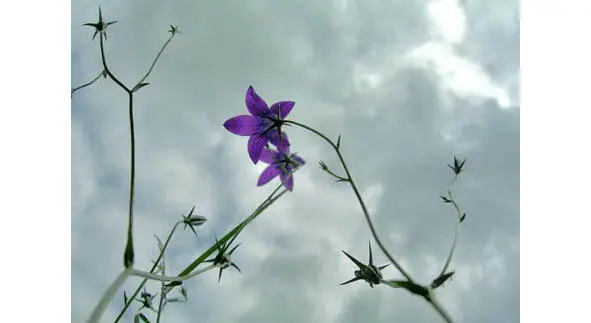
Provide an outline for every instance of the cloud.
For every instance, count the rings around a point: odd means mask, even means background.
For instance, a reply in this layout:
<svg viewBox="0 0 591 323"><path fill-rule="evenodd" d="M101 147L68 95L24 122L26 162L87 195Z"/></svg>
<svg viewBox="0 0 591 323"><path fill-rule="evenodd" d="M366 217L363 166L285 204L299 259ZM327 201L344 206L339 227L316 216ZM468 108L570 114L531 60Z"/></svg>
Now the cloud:
<svg viewBox="0 0 591 323"><path fill-rule="evenodd" d="M504 1L486 4L475 1L301 1L283 2L259 0L243 2L176 2L146 5L101 4L104 18L120 21L109 30L106 52L110 68L127 84L140 80L167 36L168 24L179 24L180 33L167 48L144 88L135 95L136 169L135 239L137 266L146 269L157 253L153 233L165 239L171 226L195 204L196 212L210 221L199 229L197 240L191 231L178 231L167 259L168 273L177 273L264 200L277 183L257 188L256 181L263 165L253 166L246 153L246 139L229 134L221 125L228 117L245 113L244 93L251 84L269 104L283 99L297 101L290 117L320 130L334 140L341 134L342 154L368 206L382 241L419 282L428 283L440 269L449 249L457 215L438 198L447 190L452 175L446 165L454 154L467 158L466 171L456 186L456 195L467 214L452 267L457 274L438 294L457 322L517 322L519 318L519 77L519 30L516 1ZM345 183L336 183L316 166L319 159L340 174L339 161L326 143L303 130L291 126L288 130L294 150L308 163L295 174L295 190L276 202L237 238L242 244L233 257L244 273L226 269L220 284L214 271L186 283L190 302L166 306L163 319L167 322L227 322L304 321L319 322L398 321L434 322L438 316L422 299L381 286L371 289L360 281L346 286L337 285L353 276L354 266L341 252L341 248L360 259L366 259L370 231L351 190ZM72 321L82 321L121 268L127 218L129 174L129 133L127 96L110 81L103 79L73 95L72 104ZM72 86L88 81L101 71L98 43L89 41L92 31L79 26L96 18L96 4L79 1L72 6ZM119 293L110 308L112 318L122 306ZM372 241L376 263L387 263ZM383 274L388 278L401 277L390 267ZM128 293L139 280L135 278L124 285ZM156 293L158 283L147 286Z"/></svg>

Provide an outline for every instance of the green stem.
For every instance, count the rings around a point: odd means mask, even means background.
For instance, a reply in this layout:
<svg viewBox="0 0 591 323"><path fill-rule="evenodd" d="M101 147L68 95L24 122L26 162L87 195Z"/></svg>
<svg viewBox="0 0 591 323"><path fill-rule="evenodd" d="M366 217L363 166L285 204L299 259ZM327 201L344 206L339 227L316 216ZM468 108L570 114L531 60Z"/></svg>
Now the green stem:
<svg viewBox="0 0 591 323"><path fill-rule="evenodd" d="M164 302L166 295L162 293L161 293L160 297L158 310L157 314L157 318L156 323L160 323L161 313L163 312L164 306Z"/></svg>
<svg viewBox="0 0 591 323"><path fill-rule="evenodd" d="M127 268L132 268L134 260L133 237L133 213L135 178L135 137L133 117L133 92L127 87L116 77L113 74L108 67L106 61L104 50L103 34L100 35L100 45L101 57L104 70L111 79L129 94L129 113L130 131L131 145L130 149L131 159L131 168L129 198L129 203L127 239L124 255L124 266Z"/></svg>
<svg viewBox="0 0 591 323"><path fill-rule="evenodd" d="M107 307L117 291L123 284L130 274L132 269L126 267L119 275L103 295L99 302L93 311L90 317L86 323L93 323L98 322Z"/></svg>
<svg viewBox="0 0 591 323"><path fill-rule="evenodd" d="M252 221L262 213L265 209L271 205L284 194L288 191L285 189L281 192L275 196L275 195L283 185L281 183L251 214L251 215L238 224L229 232L215 244L213 245L199 257L186 267L178 276L184 276L189 274L210 255L217 250L218 246L224 243L230 239L235 237Z"/></svg>
<svg viewBox="0 0 591 323"><path fill-rule="evenodd" d="M153 273L156 269L159 263L163 257L164 253L167 248L176 229L179 225L183 223L183 221L178 221L173 227L170 232L162 248L158 257L151 268L149 272ZM114 321L116 323L120 320L125 312L129 307L137 295L141 290L146 283L148 279L146 278L142 280L142 281L128 300L124 307Z"/></svg>
<svg viewBox="0 0 591 323"><path fill-rule="evenodd" d="M453 323L453 320L449 314L439 302L435 296L430 288L429 289L429 299L428 301L432 306L440 315L447 323Z"/></svg>
<svg viewBox="0 0 591 323"><path fill-rule="evenodd" d="M168 45L171 41L175 34L176 33L171 33L171 35L164 44L156 56L150 67L148 71L141 80L138 81L134 87L135 88L137 88L140 84L144 82L145 80L150 74L155 66L155 65L160 57L164 50Z"/></svg>
<svg viewBox="0 0 591 323"><path fill-rule="evenodd" d="M114 76L108 67L106 61L104 52L103 35L101 32L100 41L100 45L101 57L104 70L111 79L118 85L128 93L131 93L130 89L125 86L118 78Z"/></svg>
<svg viewBox="0 0 591 323"><path fill-rule="evenodd" d="M390 254L379 238L376 231L366 206L363 200L343 158L340 152L340 150L334 142L323 134L312 128L297 122L289 120L284 120L284 123L296 125L309 131L317 135L326 141L336 152L346 174L348 181L354 192L359 202L371 232L376 242L382 251L390 261L407 280L414 283L414 280Z"/></svg>
<svg viewBox="0 0 591 323"><path fill-rule="evenodd" d="M158 275L147 272L142 271L135 269L131 269L131 275L135 276L142 277L153 280L164 282L171 282L182 281L187 280L198 275L218 267L217 265L211 265L199 270L194 271L187 275L181 276L170 276Z"/></svg>
<svg viewBox="0 0 591 323"><path fill-rule="evenodd" d="M103 74L105 72L101 71L95 78L88 82L84 84L72 89L71 92L71 97L77 91L92 84L98 80Z"/></svg>
<svg viewBox="0 0 591 323"><path fill-rule="evenodd" d="M133 105L133 93L129 91L129 114L130 136L130 144L131 166L130 179L129 202L129 209L128 213L129 217L127 236L127 243L124 255L124 263L125 267L130 268L133 266L134 259L133 238L133 211L134 203L135 181L135 133L134 128Z"/></svg>
<svg viewBox="0 0 591 323"><path fill-rule="evenodd" d="M452 193L452 189L455 183L457 178L457 173L453 179L448 190L448 194L452 204L456 211L458 216L458 220L451 247L448 255L440 273L438 276L445 274L450 264L454 254L456 247L461 227L462 222L462 213L461 209L455 200Z"/></svg>

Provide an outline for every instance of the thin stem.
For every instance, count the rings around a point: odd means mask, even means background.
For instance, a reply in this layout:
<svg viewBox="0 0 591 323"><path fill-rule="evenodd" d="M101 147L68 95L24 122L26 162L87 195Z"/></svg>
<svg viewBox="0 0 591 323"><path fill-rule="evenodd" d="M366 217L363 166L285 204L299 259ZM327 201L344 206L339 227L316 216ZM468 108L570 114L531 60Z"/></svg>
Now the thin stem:
<svg viewBox="0 0 591 323"><path fill-rule="evenodd" d="M287 124L293 124L303 128L317 135L326 141L336 152L346 174L348 181L352 188L360 204L365 217L372 234L376 242L382 251L390 261L406 279L414 284L414 280L390 254L379 238L364 202L341 154L339 149L334 142L323 134L303 124L289 120L283 120Z"/></svg>
<svg viewBox="0 0 591 323"><path fill-rule="evenodd" d="M210 255L217 250L217 247L232 238L238 235L242 231L245 226L258 217L266 208L274 203L280 197L288 191L285 189L281 192L275 196L276 192L284 185L280 184L265 200L251 213L251 215L238 224L229 232L215 244L213 245L207 250L199 257L186 267L178 276L184 276L189 274L201 263Z"/></svg>
<svg viewBox="0 0 591 323"><path fill-rule="evenodd" d="M114 76L108 67L106 61L104 52L103 35L101 32L100 39L100 48L103 67L108 76L117 84L122 88L128 93L131 93L130 89L125 86L119 79Z"/></svg>
<svg viewBox="0 0 591 323"><path fill-rule="evenodd" d="M176 229L179 225L183 223L183 221L178 221L173 227L170 232L162 248L158 257L151 268L149 272L152 273L157 267L164 255L164 253L167 248ZM114 321L116 323L120 320L125 312L129 307L137 295L141 290L146 283L148 279L146 277L140 284L124 306L124 307Z"/></svg>
<svg viewBox="0 0 591 323"><path fill-rule="evenodd" d="M135 133L134 128L133 105L133 93L129 91L129 114L130 136L130 144L131 166L130 179L129 202L129 220L127 235L127 245L125 250L124 259L124 263L125 267L132 267L134 261L133 238L133 211L134 203L135 181Z"/></svg>
<svg viewBox="0 0 591 323"><path fill-rule="evenodd" d="M172 39L175 35L175 33L171 33L171 35L164 44L156 56L150 67L148 71L141 80L138 81L134 87L135 88L137 88L140 84L144 82L144 81L149 75L152 71L154 67L164 50L168 45L171 41Z"/></svg>
<svg viewBox="0 0 591 323"><path fill-rule="evenodd" d="M130 274L134 276L143 277L148 279L155 280L163 282L174 282L187 280L214 268L218 267L218 265L209 265L209 266L199 270L194 271L188 275L180 276L170 276L158 275L136 269L132 269Z"/></svg>
<svg viewBox="0 0 591 323"><path fill-rule="evenodd" d="M462 221L462 213L461 209L455 200L452 193L452 189L455 183L457 178L457 173L453 179L449 187L448 192L449 198L458 215L458 220L451 247L447 258L443 266L441 271L438 276L442 276L445 273L449 266L453 257L456 247L461 227Z"/></svg>
<svg viewBox="0 0 591 323"><path fill-rule="evenodd" d="M100 48L102 61L104 70L111 79L129 94L129 111L130 133L130 137L131 145L130 149L131 159L131 166L129 198L129 210L128 214L129 218L128 222L127 239L124 255L124 267L129 268L133 266L134 259L133 238L133 213L135 181L135 137L133 117L133 92L113 75L107 65L104 50L103 33L100 36Z"/></svg>
<svg viewBox="0 0 591 323"><path fill-rule="evenodd" d="M98 322L107 307L117 291L123 284L130 274L132 269L126 267L119 275L103 295L99 302L93 311L90 317L86 323L93 323Z"/></svg>
<svg viewBox="0 0 591 323"><path fill-rule="evenodd" d="M88 82L84 84L72 89L71 92L71 96L73 96L74 92L75 92L94 83L95 82L103 75L104 71L101 71L95 78Z"/></svg>
<svg viewBox="0 0 591 323"><path fill-rule="evenodd" d="M161 293L160 297L158 310L157 314L157 318L156 323L159 323L160 321L162 311L163 313L164 306L164 302L166 295L163 293Z"/></svg>
<svg viewBox="0 0 591 323"><path fill-rule="evenodd" d="M428 301L432 306L440 315L447 323L453 323L453 319L451 317L439 302L433 293L431 289L429 289L429 297Z"/></svg>

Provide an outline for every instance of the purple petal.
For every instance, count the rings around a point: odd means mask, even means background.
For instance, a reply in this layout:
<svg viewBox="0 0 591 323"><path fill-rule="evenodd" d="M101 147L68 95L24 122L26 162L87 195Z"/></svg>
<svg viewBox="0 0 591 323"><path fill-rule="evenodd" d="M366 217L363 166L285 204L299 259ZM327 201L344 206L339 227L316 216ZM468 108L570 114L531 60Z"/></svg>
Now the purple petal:
<svg viewBox="0 0 591 323"><path fill-rule="evenodd" d="M293 155L291 158L297 162L299 166L301 166L305 164L305 161L300 157L296 155Z"/></svg>
<svg viewBox="0 0 591 323"><path fill-rule="evenodd" d="M291 101L279 101L281 102L274 103L271 107L270 109L273 114L278 115L283 119L288 115L293 108L295 104L295 102Z"/></svg>
<svg viewBox="0 0 591 323"><path fill-rule="evenodd" d="M258 135L255 134L249 138L248 145L248 152L250 157L254 164L256 164L259 160L264 148L268 141L266 137L262 137Z"/></svg>
<svg viewBox="0 0 591 323"><path fill-rule="evenodd" d="M253 115L257 116L265 114L269 112L268 106L264 100L258 96L253 87L250 85L247 91L245 100L248 111Z"/></svg>
<svg viewBox="0 0 591 323"><path fill-rule="evenodd" d="M277 156L277 152L271 150L267 148L264 148L259 158L259 160L264 162L268 164L272 164L273 163L278 159Z"/></svg>
<svg viewBox="0 0 591 323"><path fill-rule="evenodd" d="M286 188L290 191L292 191L294 182L293 181L293 174L290 173L286 174L282 173L280 176L281 181Z"/></svg>
<svg viewBox="0 0 591 323"><path fill-rule="evenodd" d="M264 185L273 179L277 176L281 174L281 170L275 165L269 165L261 174L258 180L257 185L257 186L261 186Z"/></svg>
<svg viewBox="0 0 591 323"><path fill-rule="evenodd" d="M246 115L241 115L230 118L223 124L226 129L234 134L244 136L250 136L256 133L258 129L260 122L259 118L254 116Z"/></svg>
<svg viewBox="0 0 591 323"><path fill-rule="evenodd" d="M290 146L280 145L281 146L277 146L277 148L279 153L285 156L290 156ZM284 156L278 155L278 159L282 157Z"/></svg>
<svg viewBox="0 0 591 323"><path fill-rule="evenodd" d="M270 142L274 145L280 149L283 149L289 146L290 146L290 144L287 136L285 132L281 131L281 137L278 130L274 129L268 133L268 137Z"/></svg>

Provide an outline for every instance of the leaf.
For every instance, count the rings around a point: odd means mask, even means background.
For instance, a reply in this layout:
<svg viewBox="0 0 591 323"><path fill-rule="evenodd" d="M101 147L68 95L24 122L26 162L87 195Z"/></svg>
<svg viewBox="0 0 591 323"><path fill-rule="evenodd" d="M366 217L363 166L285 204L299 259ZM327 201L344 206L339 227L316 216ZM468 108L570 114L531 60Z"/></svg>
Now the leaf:
<svg viewBox="0 0 591 323"><path fill-rule="evenodd" d="M450 278L454 275L455 272L453 271L441 275L434 280L433 281L430 286L434 289L438 288Z"/></svg>
<svg viewBox="0 0 591 323"><path fill-rule="evenodd" d="M139 315L139 317L142 321L146 323L150 323L149 319L142 313L140 313L135 317L138 317Z"/></svg>
<svg viewBox="0 0 591 323"><path fill-rule="evenodd" d="M444 202L445 203L452 203L452 200L444 196L440 196L440 197Z"/></svg>
<svg viewBox="0 0 591 323"><path fill-rule="evenodd" d="M466 213L464 213L461 217L459 221L460 221L461 224L465 219L466 217Z"/></svg>
<svg viewBox="0 0 591 323"><path fill-rule="evenodd" d="M174 281L167 284L164 284L165 287L175 287L181 285L182 285L182 281Z"/></svg>
<svg viewBox="0 0 591 323"><path fill-rule="evenodd" d="M123 292L124 296L124 304L127 304L128 302L128 298L125 291Z"/></svg>
<svg viewBox="0 0 591 323"><path fill-rule="evenodd" d="M137 85L132 89L132 92L135 92L144 87L150 84L151 83L141 83Z"/></svg>
<svg viewBox="0 0 591 323"><path fill-rule="evenodd" d="M338 150L340 148L340 144L341 136L340 134L338 137L336 146Z"/></svg>
<svg viewBox="0 0 591 323"><path fill-rule="evenodd" d="M154 235L155 239L156 237L158 247L160 252L162 252L163 248L163 246L162 242L159 237L155 234Z"/></svg>
<svg viewBox="0 0 591 323"><path fill-rule="evenodd" d="M394 288L403 288L414 294L421 296L425 298L429 299L429 294L428 290L424 287L404 280L395 280L391 281L384 281L383 283L388 285Z"/></svg>

